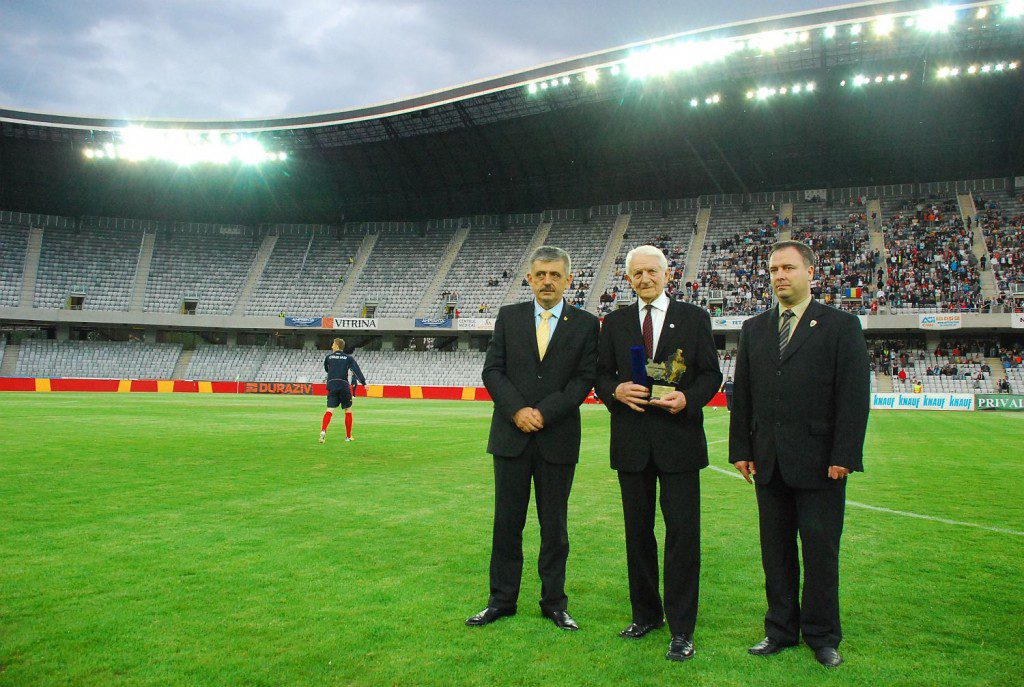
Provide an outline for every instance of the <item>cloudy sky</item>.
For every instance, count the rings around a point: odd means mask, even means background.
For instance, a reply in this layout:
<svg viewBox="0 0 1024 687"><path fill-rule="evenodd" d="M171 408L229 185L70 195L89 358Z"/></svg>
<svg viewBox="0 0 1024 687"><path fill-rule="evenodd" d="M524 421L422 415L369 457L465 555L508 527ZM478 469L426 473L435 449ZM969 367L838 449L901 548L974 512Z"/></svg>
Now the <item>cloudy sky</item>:
<svg viewBox="0 0 1024 687"><path fill-rule="evenodd" d="M283 115L335 110L393 100L551 61L685 30L840 4L823 0L735 0L726 3L703 0L513 0L507 3L490 0L97 0L0 0L0 108L121 117L230 118Z"/></svg>

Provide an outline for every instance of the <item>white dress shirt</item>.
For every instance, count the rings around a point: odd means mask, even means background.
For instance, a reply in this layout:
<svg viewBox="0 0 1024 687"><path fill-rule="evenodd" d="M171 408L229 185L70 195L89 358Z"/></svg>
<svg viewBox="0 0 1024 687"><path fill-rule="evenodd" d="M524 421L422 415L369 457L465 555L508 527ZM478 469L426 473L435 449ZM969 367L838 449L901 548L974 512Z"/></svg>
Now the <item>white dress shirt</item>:
<svg viewBox="0 0 1024 687"><path fill-rule="evenodd" d="M657 353L662 328L665 320L670 301L669 297L663 291L650 305L652 306L651 311L653 339L653 345L652 354ZM638 299L639 311L639 318L641 333L643 330L643 324L646 317L645 305L647 305L642 299Z"/></svg>

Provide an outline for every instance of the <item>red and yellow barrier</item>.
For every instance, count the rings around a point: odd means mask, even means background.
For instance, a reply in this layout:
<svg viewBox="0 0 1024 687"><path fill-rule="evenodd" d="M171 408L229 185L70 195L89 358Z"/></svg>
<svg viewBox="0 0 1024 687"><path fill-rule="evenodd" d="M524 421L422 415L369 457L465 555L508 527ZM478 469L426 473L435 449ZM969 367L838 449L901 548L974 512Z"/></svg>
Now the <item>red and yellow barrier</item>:
<svg viewBox="0 0 1024 687"><path fill-rule="evenodd" d="M230 382L179 380L127 380L105 379L41 378L0 378L0 392L98 392L121 393L188 393L294 395L326 396L326 384L274 382ZM491 397L485 388L478 387L399 386L385 385L358 386L354 396L376 398L440 400L491 401ZM725 406L725 396L719 392L709 405L714 406ZM592 394L586 403L599 403Z"/></svg>

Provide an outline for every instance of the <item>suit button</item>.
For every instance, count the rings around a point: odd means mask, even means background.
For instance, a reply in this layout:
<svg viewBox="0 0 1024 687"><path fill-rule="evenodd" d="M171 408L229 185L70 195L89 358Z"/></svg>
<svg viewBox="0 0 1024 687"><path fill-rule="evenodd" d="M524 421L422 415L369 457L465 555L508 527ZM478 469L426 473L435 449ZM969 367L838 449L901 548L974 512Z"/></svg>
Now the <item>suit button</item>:
<svg viewBox="0 0 1024 687"><path fill-rule="evenodd" d="M539 379L543 378L542 377L542 375L538 374L537 377Z"/></svg>
<svg viewBox="0 0 1024 687"><path fill-rule="evenodd" d="M781 376L782 374L781 370L777 370L776 374L777 376Z"/></svg>
<svg viewBox="0 0 1024 687"><path fill-rule="evenodd" d="M781 427L781 422L777 422L779 421L775 422L775 427Z"/></svg>

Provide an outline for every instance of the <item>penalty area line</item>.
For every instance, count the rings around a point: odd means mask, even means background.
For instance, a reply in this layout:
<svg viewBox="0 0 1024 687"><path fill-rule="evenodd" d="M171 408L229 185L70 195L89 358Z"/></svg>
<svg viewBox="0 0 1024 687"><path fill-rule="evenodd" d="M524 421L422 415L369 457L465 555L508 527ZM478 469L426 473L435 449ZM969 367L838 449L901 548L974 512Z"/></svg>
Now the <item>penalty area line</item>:
<svg viewBox="0 0 1024 687"><path fill-rule="evenodd" d="M1016 536L1024 537L1023 531L943 518L917 513L883 507L847 500L846 505L876 512L924 520L955 526L967 527ZM722 474L740 479L745 479L738 471L732 471L711 465L709 468ZM728 438L709 442L709 445L727 442Z"/></svg>

